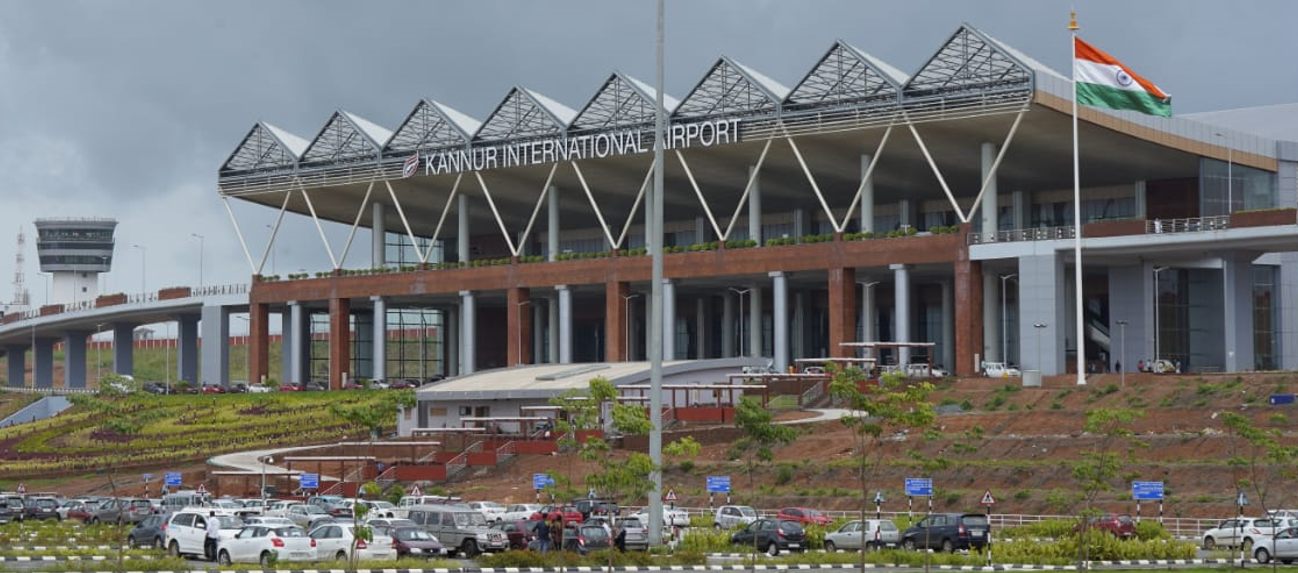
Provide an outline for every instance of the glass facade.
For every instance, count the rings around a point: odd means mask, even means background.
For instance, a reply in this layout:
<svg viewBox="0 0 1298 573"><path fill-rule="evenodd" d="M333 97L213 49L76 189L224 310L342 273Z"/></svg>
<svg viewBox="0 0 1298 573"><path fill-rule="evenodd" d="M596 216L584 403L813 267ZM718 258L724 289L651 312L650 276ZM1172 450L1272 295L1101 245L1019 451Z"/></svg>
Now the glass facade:
<svg viewBox="0 0 1298 573"><path fill-rule="evenodd" d="M385 261L388 266L409 266L421 264L420 257L412 246L408 235L388 231L385 235ZM445 246L443 241L438 241L428 258L428 262L433 263L445 260L443 255ZM426 252L432 242L429 238L416 237L418 247L420 252Z"/></svg>
<svg viewBox="0 0 1298 573"><path fill-rule="evenodd" d="M1224 215L1230 212L1269 209L1278 207L1275 186L1275 173L1230 162L1201 157L1200 164L1200 197L1201 211L1204 216Z"/></svg>
<svg viewBox="0 0 1298 573"><path fill-rule="evenodd" d="M1276 299L1279 267L1266 265L1256 265L1253 271L1254 282L1253 293L1253 314L1255 370L1275 370L1279 362L1279 339L1278 334L1280 322L1280 307Z"/></svg>
<svg viewBox="0 0 1298 573"><path fill-rule="evenodd" d="M1084 224L1091 222L1135 217L1136 211L1135 199L1131 197L1114 198L1082 201L1082 220ZM1059 202L1034 204L1031 208L1030 227L1071 227L1073 223L1073 201L1061 201Z"/></svg>

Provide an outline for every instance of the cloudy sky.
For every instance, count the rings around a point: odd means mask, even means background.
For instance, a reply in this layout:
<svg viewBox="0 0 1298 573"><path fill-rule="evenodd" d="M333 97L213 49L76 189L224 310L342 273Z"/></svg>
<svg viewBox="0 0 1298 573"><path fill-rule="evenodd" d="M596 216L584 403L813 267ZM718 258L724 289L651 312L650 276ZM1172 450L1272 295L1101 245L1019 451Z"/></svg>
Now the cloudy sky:
<svg viewBox="0 0 1298 573"><path fill-rule="evenodd" d="M420 97L431 97L482 120L513 85L527 86L575 108L584 103L613 69L653 81L655 5L651 0L525 1L117 1L12 1L0 3L0 300L11 301L16 236L20 228L28 234L26 274L34 303L45 300L44 279L36 273L32 220L43 217L92 216L118 219L116 261L105 280L107 293L198 284L199 233L204 251L205 284L246 282L251 272L215 188L216 171L254 122L264 120L311 139L335 109L345 109L394 130ZM917 69L962 22L968 22L1060 71L1069 70L1068 9L1076 5L1084 38L1110 52L1172 94L1174 114L1289 102L1298 100L1298 76L1292 58L1298 51L1298 3L1291 0L1097 0L863 1L667 0L667 93L682 97L722 53L793 86L835 39L843 39L909 73ZM308 219L296 218L286 225L274 255L276 273L326 269L330 264ZM256 253L265 247L274 211L237 205L235 212Z"/></svg>

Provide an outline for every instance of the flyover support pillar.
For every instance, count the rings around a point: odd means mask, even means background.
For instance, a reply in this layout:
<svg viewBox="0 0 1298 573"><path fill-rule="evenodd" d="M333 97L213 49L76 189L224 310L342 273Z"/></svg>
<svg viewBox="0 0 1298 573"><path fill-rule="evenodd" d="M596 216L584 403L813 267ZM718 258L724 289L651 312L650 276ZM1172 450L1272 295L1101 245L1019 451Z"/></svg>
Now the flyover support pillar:
<svg viewBox="0 0 1298 573"><path fill-rule="evenodd" d="M86 341L91 332L71 330L64 333L64 388L87 388L87 382Z"/></svg>
<svg viewBox="0 0 1298 573"><path fill-rule="evenodd" d="M27 347L22 345L6 345L5 350L8 366L7 370L8 384L11 387L22 387L25 385L26 363L26 357Z"/></svg>
<svg viewBox="0 0 1298 573"><path fill-rule="evenodd" d="M329 299L329 389L338 391L349 374L351 362L351 338L350 325L351 311L349 298L335 297Z"/></svg>
<svg viewBox="0 0 1298 573"><path fill-rule="evenodd" d="M178 326L178 341L177 374L179 380L186 382L196 388L200 385L199 370L199 316L193 315L182 315L177 318Z"/></svg>
<svg viewBox="0 0 1298 573"><path fill-rule="evenodd" d="M133 375L134 333L135 325L128 323L113 323L113 372L119 375Z"/></svg>
<svg viewBox="0 0 1298 573"><path fill-rule="evenodd" d="M229 310L221 305L205 305L201 311L202 352L201 371L201 385L229 386Z"/></svg>
<svg viewBox="0 0 1298 573"><path fill-rule="evenodd" d="M780 372L787 372L790 363L789 356L789 323L787 278L782 271L773 271L768 274L773 280L772 296L773 300L772 309L773 335L773 359L775 368Z"/></svg>
<svg viewBox="0 0 1298 573"><path fill-rule="evenodd" d="M248 383L264 383L269 373L269 305L264 303L252 303L249 308L249 335L247 348L249 364Z"/></svg>
<svg viewBox="0 0 1298 573"><path fill-rule="evenodd" d="M909 265L901 264L893 264L889 267L894 273L895 306L894 310L895 322L895 339L899 342L912 342L910 332L911 314ZM899 347L897 357L898 365L905 367L909 362L911 348Z"/></svg>
<svg viewBox="0 0 1298 573"><path fill-rule="evenodd" d="M631 301L627 298L629 293L629 283L622 281L606 282L606 307L605 311L606 321L605 325L606 355L605 360L609 362L622 362L630 360L629 323L628 307Z"/></svg>
<svg viewBox="0 0 1298 573"><path fill-rule="evenodd" d="M572 303L571 290L568 285L559 285L554 288L558 291L558 330L559 364L572 364Z"/></svg>
<svg viewBox="0 0 1298 573"><path fill-rule="evenodd" d="M35 344L33 364L33 388L53 388L53 373L54 367L53 350L56 339L48 338L35 338Z"/></svg>
<svg viewBox="0 0 1298 573"><path fill-rule="evenodd" d="M855 357L855 349L840 344L853 341L856 330L856 272L854 268L833 268L829 270L828 285L829 328L828 353L830 357Z"/></svg>
<svg viewBox="0 0 1298 573"><path fill-rule="evenodd" d="M460 354L460 371L462 375L470 374L476 371L476 304L475 297L472 291L465 290L459 292L461 299L459 316L460 336L459 340Z"/></svg>

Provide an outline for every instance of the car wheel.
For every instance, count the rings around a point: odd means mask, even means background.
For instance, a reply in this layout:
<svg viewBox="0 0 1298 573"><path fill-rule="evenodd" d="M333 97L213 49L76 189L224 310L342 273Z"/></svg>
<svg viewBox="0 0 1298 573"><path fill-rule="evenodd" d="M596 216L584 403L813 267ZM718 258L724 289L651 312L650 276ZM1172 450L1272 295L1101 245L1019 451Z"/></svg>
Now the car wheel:
<svg viewBox="0 0 1298 573"><path fill-rule="evenodd" d="M97 517L93 517L89 519L89 524L94 525L99 523L99 519Z"/></svg>
<svg viewBox="0 0 1298 573"><path fill-rule="evenodd" d="M953 542L949 539L944 539L942 543L942 551L946 553L954 553L955 549Z"/></svg>
<svg viewBox="0 0 1298 573"><path fill-rule="evenodd" d="M824 546L826 552L833 553L837 551L837 547L833 541L825 541Z"/></svg>
<svg viewBox="0 0 1298 573"><path fill-rule="evenodd" d="M168 556L175 558L180 557L180 552L178 542L172 541L169 546L167 552Z"/></svg>
<svg viewBox="0 0 1298 573"><path fill-rule="evenodd" d="M766 549L766 554L772 557L776 557L779 553L779 549L775 542L768 542Z"/></svg>
<svg viewBox="0 0 1298 573"><path fill-rule="evenodd" d="M229 553L225 550L221 550L218 555L218 563L225 565L230 565L232 562Z"/></svg>
<svg viewBox="0 0 1298 573"><path fill-rule="evenodd" d="M1251 538L1246 538L1243 540L1242 547L1246 553L1254 546L1254 540Z"/></svg>
<svg viewBox="0 0 1298 573"><path fill-rule="evenodd" d="M1210 537L1205 537L1203 542L1203 546L1205 550L1212 550L1216 548L1216 543L1214 538L1209 536Z"/></svg>
<svg viewBox="0 0 1298 573"><path fill-rule="evenodd" d="M907 539L902 544L904 549L910 551L916 551L916 546L914 539Z"/></svg>
<svg viewBox="0 0 1298 573"><path fill-rule="evenodd" d="M160 550L164 549L164 541L160 536L154 539L152 546L156 549Z"/></svg>
<svg viewBox="0 0 1298 573"><path fill-rule="evenodd" d="M722 527L720 523L714 523L714 529L718 531L722 530Z"/></svg>
<svg viewBox="0 0 1298 573"><path fill-rule="evenodd" d="M1270 555L1268 551L1265 547L1259 547L1254 554L1255 559L1260 563L1263 564L1269 563L1270 559Z"/></svg>
<svg viewBox="0 0 1298 573"><path fill-rule="evenodd" d="M473 558L479 554L479 549L475 541L466 539L461 546L461 551L466 558Z"/></svg>
<svg viewBox="0 0 1298 573"><path fill-rule="evenodd" d="M259 561L261 567L266 568L270 568L272 559L271 556L272 554L268 551L265 551L260 554Z"/></svg>
<svg viewBox="0 0 1298 573"><path fill-rule="evenodd" d="M348 559L347 555L345 551L341 550L336 553L334 558L338 561L343 561Z"/></svg>
<svg viewBox="0 0 1298 573"><path fill-rule="evenodd" d="M128 536L127 543L127 548L134 549L138 547L138 544L133 536Z"/></svg>

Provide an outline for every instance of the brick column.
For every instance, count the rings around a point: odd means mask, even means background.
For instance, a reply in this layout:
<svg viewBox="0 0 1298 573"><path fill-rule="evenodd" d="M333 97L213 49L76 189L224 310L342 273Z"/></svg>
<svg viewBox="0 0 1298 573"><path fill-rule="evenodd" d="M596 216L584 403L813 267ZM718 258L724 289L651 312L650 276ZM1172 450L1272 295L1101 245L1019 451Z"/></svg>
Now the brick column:
<svg viewBox="0 0 1298 573"><path fill-rule="evenodd" d="M606 282L606 308L605 312L606 320L605 330L606 350L606 362L622 362L628 360L627 330L628 316L625 296L630 294L629 283L621 281Z"/></svg>
<svg viewBox="0 0 1298 573"><path fill-rule="evenodd" d="M529 289L515 287L506 289L507 303L507 366L532 363L532 313Z"/></svg>
<svg viewBox="0 0 1298 573"><path fill-rule="evenodd" d="M829 331L828 352L831 357L848 357L856 355L854 348L841 346L841 342L856 342L856 316L857 312L855 268L833 268L828 270Z"/></svg>
<svg viewBox="0 0 1298 573"><path fill-rule="evenodd" d="M350 372L351 353L350 310L350 298L331 298L329 302L330 325L329 340L329 353L330 359L329 386L331 390L340 390L342 385L343 373Z"/></svg>
<svg viewBox="0 0 1298 573"><path fill-rule="evenodd" d="M969 260L968 246L962 246L954 266L955 342L955 360L954 371L957 376L978 376L974 355L981 352L984 347L983 340L983 275L981 262ZM971 225L964 224L961 230L962 237L972 231Z"/></svg>
<svg viewBox="0 0 1298 573"><path fill-rule="evenodd" d="M254 303L249 305L249 337L248 342L249 364L248 383L262 383L268 375L269 369L269 305L265 303Z"/></svg>

